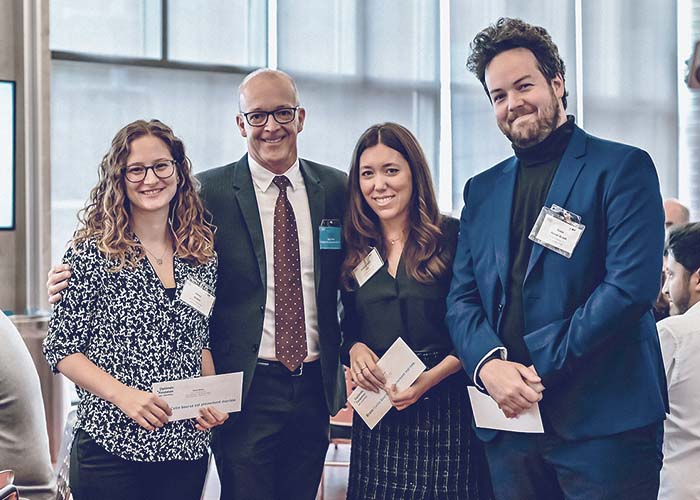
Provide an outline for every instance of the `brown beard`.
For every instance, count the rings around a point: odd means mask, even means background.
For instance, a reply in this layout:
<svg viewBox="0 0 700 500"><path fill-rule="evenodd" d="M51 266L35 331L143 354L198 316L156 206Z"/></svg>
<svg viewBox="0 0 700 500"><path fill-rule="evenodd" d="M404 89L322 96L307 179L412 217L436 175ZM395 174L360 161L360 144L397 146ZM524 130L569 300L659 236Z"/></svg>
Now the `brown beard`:
<svg viewBox="0 0 700 500"><path fill-rule="evenodd" d="M535 123L530 127L525 130L525 132L532 132L525 135L516 136L510 127L506 130L499 126L506 137L516 146L520 148L526 148L538 144L548 137L557 127L560 121L559 100L550 86L550 103L544 108L542 117L537 117Z"/></svg>

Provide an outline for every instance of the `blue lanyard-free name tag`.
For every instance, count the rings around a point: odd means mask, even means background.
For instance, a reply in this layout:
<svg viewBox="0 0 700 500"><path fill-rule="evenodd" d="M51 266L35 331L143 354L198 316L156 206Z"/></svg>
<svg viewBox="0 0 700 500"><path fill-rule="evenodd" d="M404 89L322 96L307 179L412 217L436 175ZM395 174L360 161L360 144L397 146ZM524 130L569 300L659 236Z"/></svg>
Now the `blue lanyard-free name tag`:
<svg viewBox="0 0 700 500"><path fill-rule="evenodd" d="M341 250L341 241L342 239L340 221L337 219L323 219L319 228L319 244L321 250Z"/></svg>

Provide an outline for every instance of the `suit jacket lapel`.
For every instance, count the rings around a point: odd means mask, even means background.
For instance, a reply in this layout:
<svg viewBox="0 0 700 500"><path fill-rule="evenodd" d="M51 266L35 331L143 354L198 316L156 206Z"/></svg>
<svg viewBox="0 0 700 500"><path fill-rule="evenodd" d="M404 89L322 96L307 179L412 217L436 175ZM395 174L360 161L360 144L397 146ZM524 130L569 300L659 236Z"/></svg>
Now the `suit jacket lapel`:
<svg viewBox="0 0 700 500"><path fill-rule="evenodd" d="M545 202L545 206L550 207L554 204L566 209L566 202L578 176L585 163L586 143L586 134L582 129L575 127L574 132L561 160L560 164L556 172ZM537 261L543 253L544 247L538 244L534 244L528 264L528 268L525 277L525 282Z"/></svg>
<svg viewBox="0 0 700 500"><path fill-rule="evenodd" d="M266 267L265 246L258 206L253 183L247 159L247 154L235 166L233 185L235 196L250 236L258 263L259 271L263 287L266 286Z"/></svg>
<svg viewBox="0 0 700 500"><path fill-rule="evenodd" d="M319 286L321 274L319 233L319 228L325 212L325 189L322 184L316 173L308 162L300 159L300 169L304 179L310 210L313 235L314 266L315 286L317 292L319 290Z"/></svg>
<svg viewBox="0 0 700 500"><path fill-rule="evenodd" d="M503 168L500 179L496 184L491 196L492 205L491 211L492 219L493 242L498 272L504 291L507 285L510 266L510 233L513 196L517 174L518 160L514 156ZM488 231L489 227L484 229Z"/></svg>

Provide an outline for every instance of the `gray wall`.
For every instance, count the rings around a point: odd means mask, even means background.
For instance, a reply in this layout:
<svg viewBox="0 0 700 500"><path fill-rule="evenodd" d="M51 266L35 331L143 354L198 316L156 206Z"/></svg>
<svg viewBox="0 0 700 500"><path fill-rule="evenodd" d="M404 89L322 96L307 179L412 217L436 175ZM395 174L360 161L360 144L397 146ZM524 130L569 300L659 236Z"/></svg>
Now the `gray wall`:
<svg viewBox="0 0 700 500"><path fill-rule="evenodd" d="M50 57L48 46L48 0L0 0L0 79L16 81L16 169L15 173L16 227L15 231L0 231L0 309L13 311L21 314L47 308L45 293L41 285L49 265L50 213L48 209L50 188L49 181L49 79Z"/></svg>
<svg viewBox="0 0 700 500"><path fill-rule="evenodd" d="M18 275L17 268L22 267L18 255L19 242L23 240L23 219L21 211L16 211L16 231L0 231L0 308L5 309L16 310L20 305L18 298L24 295L25 287ZM21 105L22 95L19 72L21 53L21 44L19 40L21 33L20 1L14 0L0 0L0 79L18 81L17 91L17 105ZM22 153L23 149L16 143L17 155L17 168L16 175L20 173L24 159ZM16 186L17 204L21 205L22 197L20 191L21 182L17 179ZM18 129L17 138L20 143L23 136ZM22 121L18 112L18 124Z"/></svg>

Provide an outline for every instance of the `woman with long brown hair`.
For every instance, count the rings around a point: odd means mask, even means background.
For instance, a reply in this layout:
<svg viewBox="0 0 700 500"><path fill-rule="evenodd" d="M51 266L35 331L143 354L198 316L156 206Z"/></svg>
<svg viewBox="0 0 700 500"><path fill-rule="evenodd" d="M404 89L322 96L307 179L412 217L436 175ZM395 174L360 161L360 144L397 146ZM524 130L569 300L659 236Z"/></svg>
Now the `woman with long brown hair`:
<svg viewBox="0 0 700 500"><path fill-rule="evenodd" d="M355 383L370 391L386 390L395 407L371 430L356 414L353 424L348 498L482 499L492 498L482 449L471 428L471 415L466 388L468 381L456 356L444 321L446 296L448 292L459 224L457 220L440 215L426 159L415 137L403 126L392 122L371 126L359 139L354 151L349 176L348 205L343 233L346 247L346 256L341 272L343 307L343 352ZM381 356L400 336L428 367L410 387L402 392L387 386L383 373L376 363ZM353 271L374 248L378 251L384 264L360 286Z"/></svg>
<svg viewBox="0 0 700 500"><path fill-rule="evenodd" d="M117 133L99 168L99 180L79 218L81 223L63 260L71 266L72 276L60 303L56 305L43 348L50 366L75 382L80 400L75 437L71 452L70 481L74 499L142 498L199 499L208 465L209 429L224 422L229 415L214 408L203 409L195 420L168 421L171 411L166 401L150 392L154 383L215 374L209 346L208 312L192 302L183 289L214 295L217 267L212 228L205 220L204 210L182 141L163 122L138 120L125 126Z"/></svg>

